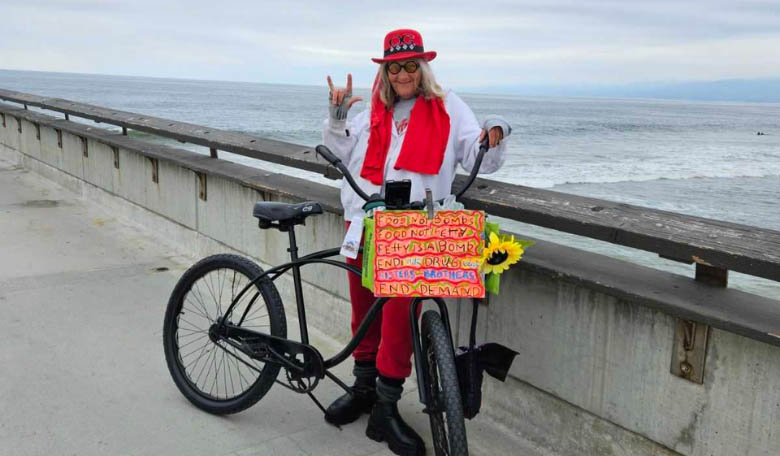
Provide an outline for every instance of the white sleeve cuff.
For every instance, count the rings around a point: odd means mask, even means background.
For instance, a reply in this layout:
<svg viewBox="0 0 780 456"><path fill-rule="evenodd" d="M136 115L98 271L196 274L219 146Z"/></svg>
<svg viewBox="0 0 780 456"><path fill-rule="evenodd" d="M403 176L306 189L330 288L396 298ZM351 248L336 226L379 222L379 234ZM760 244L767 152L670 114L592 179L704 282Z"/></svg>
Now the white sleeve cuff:
<svg viewBox="0 0 780 456"><path fill-rule="evenodd" d="M346 136L347 126L347 120L345 119L339 120L329 116L328 125L332 132L334 133Z"/></svg>
<svg viewBox="0 0 780 456"><path fill-rule="evenodd" d="M496 115L489 115L484 119L483 124L483 128L489 131L493 127L497 126L501 127L504 138L508 137L511 133L512 129L510 125L506 121L503 117Z"/></svg>

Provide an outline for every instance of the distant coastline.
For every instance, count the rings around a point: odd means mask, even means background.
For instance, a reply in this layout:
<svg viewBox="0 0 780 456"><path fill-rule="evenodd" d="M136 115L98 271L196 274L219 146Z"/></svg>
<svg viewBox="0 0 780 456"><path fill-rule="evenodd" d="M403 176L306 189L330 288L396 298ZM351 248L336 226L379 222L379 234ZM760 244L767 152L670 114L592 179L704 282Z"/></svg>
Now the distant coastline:
<svg viewBox="0 0 780 456"><path fill-rule="evenodd" d="M780 77L776 78L730 79L708 81L658 82L649 82L618 84L527 84L492 86L488 87L462 86L454 87L458 92L488 95L508 95L532 97L570 97L628 99L650 99L707 102L780 103ZM207 83L261 84L295 87L314 87L318 84L290 84L274 82L213 80L209 79L159 77L155 76L100 74L7 69L0 68L0 72L15 73L44 73L53 75L122 78L142 80L202 82ZM368 87L355 87L360 90L367 91Z"/></svg>

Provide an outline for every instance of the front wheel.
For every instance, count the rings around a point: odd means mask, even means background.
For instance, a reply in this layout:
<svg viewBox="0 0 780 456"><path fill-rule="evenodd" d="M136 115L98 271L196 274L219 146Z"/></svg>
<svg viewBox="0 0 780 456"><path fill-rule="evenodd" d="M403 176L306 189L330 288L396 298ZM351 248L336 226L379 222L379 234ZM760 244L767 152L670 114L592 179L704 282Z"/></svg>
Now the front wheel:
<svg viewBox="0 0 780 456"><path fill-rule="evenodd" d="M433 437L435 455L468 456L468 448L464 418L452 344L441 317L437 312L430 310L424 313L422 317L422 354L425 358L425 368L424 377L429 404L428 411Z"/></svg>
<svg viewBox="0 0 780 456"><path fill-rule="evenodd" d="M227 344L214 330L222 319L251 330L286 338L286 322L282 301L274 284L266 276L243 294L230 315L224 315L231 303L245 286L263 273L262 269L252 261L236 255L221 254L204 258L185 272L176 285L168 302L163 329L164 350L168 367L175 383L184 396L197 407L214 414L227 414L239 412L251 406L261 399L272 386L280 370L278 365L266 364Z"/></svg>

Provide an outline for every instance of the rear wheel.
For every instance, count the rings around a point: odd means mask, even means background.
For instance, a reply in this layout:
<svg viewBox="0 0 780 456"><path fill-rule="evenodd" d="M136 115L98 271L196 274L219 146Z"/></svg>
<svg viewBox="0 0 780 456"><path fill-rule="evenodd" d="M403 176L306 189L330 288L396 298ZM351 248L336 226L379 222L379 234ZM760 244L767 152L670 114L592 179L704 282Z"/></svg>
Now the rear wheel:
<svg viewBox="0 0 780 456"><path fill-rule="evenodd" d="M430 310L424 313L422 317L422 354L425 358L425 384L429 402L428 411L433 437L434 450L437 456L447 455L460 456L468 456L468 448L464 418L452 344L441 317L437 312Z"/></svg>
<svg viewBox="0 0 780 456"><path fill-rule="evenodd" d="M279 365L265 364L221 340L214 330L218 321L222 318L248 329L286 338L286 322L282 301L274 284L267 278L263 278L244 293L230 315L224 315L231 303L244 287L264 272L256 263L236 255L221 254L204 258L185 272L173 290L167 306L163 331L164 350L168 367L175 383L185 397L198 407L212 414L227 414L239 412L253 405L263 397L273 384L280 370Z"/></svg>

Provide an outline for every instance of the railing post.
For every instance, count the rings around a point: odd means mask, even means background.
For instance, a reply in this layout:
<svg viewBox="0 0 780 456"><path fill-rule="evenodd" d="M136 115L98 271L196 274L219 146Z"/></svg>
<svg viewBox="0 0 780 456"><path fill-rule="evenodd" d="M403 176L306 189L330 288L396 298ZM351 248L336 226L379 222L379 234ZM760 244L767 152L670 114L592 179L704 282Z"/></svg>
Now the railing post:
<svg viewBox="0 0 780 456"><path fill-rule="evenodd" d="M207 174L205 173L196 172L199 182L199 198L204 201L207 201Z"/></svg>
<svg viewBox="0 0 780 456"><path fill-rule="evenodd" d="M159 184L159 162L157 158L150 157L146 157L149 162L151 166L152 176L152 181L155 183Z"/></svg>
<svg viewBox="0 0 780 456"><path fill-rule="evenodd" d="M114 146L110 146L113 153L114 159L114 166L115 170L120 168L119 157L119 151L118 147Z"/></svg>
<svg viewBox="0 0 780 456"><path fill-rule="evenodd" d="M680 377L696 383L703 384L703 379L710 328L707 324L678 318L676 322L671 367L671 373ZM728 270L700 262L696 262L695 280L710 286L726 288L728 281Z"/></svg>
<svg viewBox="0 0 780 456"><path fill-rule="evenodd" d="M723 268L715 267L706 264L696 263L696 272L695 278L696 280L709 285L726 288L728 284L728 270Z"/></svg>

